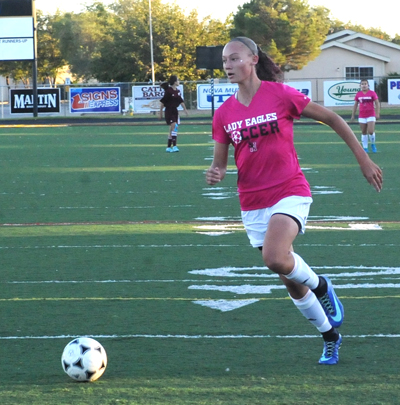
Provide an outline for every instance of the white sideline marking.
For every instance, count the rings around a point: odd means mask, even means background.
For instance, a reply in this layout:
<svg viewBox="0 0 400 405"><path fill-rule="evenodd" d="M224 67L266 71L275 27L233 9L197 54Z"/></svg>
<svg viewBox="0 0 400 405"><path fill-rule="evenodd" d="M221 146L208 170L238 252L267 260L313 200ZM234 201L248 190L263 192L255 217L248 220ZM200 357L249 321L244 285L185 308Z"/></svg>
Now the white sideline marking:
<svg viewBox="0 0 400 405"><path fill-rule="evenodd" d="M211 243L207 244L179 244L145 245L140 244L140 245L129 244L123 245L53 245L19 246L0 246L0 250L8 250L19 249L23 250L40 249L88 249L123 248L129 248L127 249L136 248L171 248L200 247L239 247L243 245L235 244L224 244L216 243L214 244Z"/></svg>
<svg viewBox="0 0 400 405"><path fill-rule="evenodd" d="M400 283L382 282L369 282L372 276L380 276L385 280L391 278L397 280L400 273L400 267L377 267L355 266L312 266L314 270L319 269L325 270L330 269L342 269L371 270L369 271L362 271L325 274L333 280L341 279L347 279L352 282L345 284L335 284L335 289L362 289L387 288L400 289ZM189 271L190 274L203 275L210 277L229 278L245 278L262 279L274 282L278 276L270 272L267 267L258 267L254 266L241 268L232 267L212 268L201 270L195 270ZM188 286L189 290L217 291L224 292L229 292L238 295L253 295L257 294L264 295L270 294L275 290L281 290L286 288L281 284L277 285L273 284L261 285L248 284L234 285L197 284ZM226 306L225 302L214 301L210 306L210 301L201 301L197 300L192 302L224 312L235 309L234 302L240 303L242 300L230 300L230 307ZM257 300L255 299L246 303L242 303L238 308L255 303ZM368 281L363 283L354 283L354 280L361 279Z"/></svg>
<svg viewBox="0 0 400 405"><path fill-rule="evenodd" d="M342 231L349 230L382 230L381 226L378 224L348 224L349 228L337 227L331 226L327 227L327 226L306 225L306 229L314 229L333 230L344 230Z"/></svg>
<svg viewBox="0 0 400 405"><path fill-rule="evenodd" d="M217 309L221 311L221 312L225 312L233 310L260 301L257 299L235 300L225 300L221 299L219 300L202 300L192 301L193 303L208 307L213 309Z"/></svg>
<svg viewBox="0 0 400 405"><path fill-rule="evenodd" d="M270 272L267 267L254 266L252 267L226 267L190 270L188 274L205 275L213 277L242 278L246 277L255 279L260 278L277 278L278 276ZM324 274L330 278L335 279L339 278L379 276L390 275L400 275L400 267L372 266L311 266L313 270L331 270L335 269L340 270L344 269L365 270L370 270L368 271L349 272ZM335 286L335 288L340 288L340 286ZM246 271L248 273L241 273ZM248 271L254 271L251 273Z"/></svg>
<svg viewBox="0 0 400 405"><path fill-rule="evenodd" d="M223 231L225 232L196 232L197 234L201 234L211 236L217 236L231 234L234 232L229 232Z"/></svg>
<svg viewBox="0 0 400 405"><path fill-rule="evenodd" d="M305 339L316 338L320 339L321 335L174 335L170 334L166 335L153 334L133 334L119 335L115 334L109 335L78 335L65 335L43 336L8 336L0 337L0 340L28 340L65 339L73 339L77 337L90 337L96 339L113 339L117 338L119 339L124 338L128 339L133 338L168 339L275 339ZM367 334L365 335L343 335L344 338L400 338L400 334Z"/></svg>
<svg viewBox="0 0 400 405"><path fill-rule="evenodd" d="M140 279L136 280L128 279L84 280L42 280L32 281L26 280L16 281L6 281L0 282L0 284L66 284L105 283L173 283L180 282L184 283L207 282L224 282L227 278L231 279L236 278L241 281L254 282L256 278L271 279L278 279L277 275L269 272L267 267L252 266L254 267L232 267L212 268L200 270L192 270L188 272L189 274L204 275L211 277L221 277L221 279L214 278L197 280L195 279L184 279L180 280L170 279ZM369 271L346 272L338 273L323 273L333 280L344 278L358 278L376 276L393 276L400 275L400 267L370 266L311 266L316 270L331 270L335 269L340 270L344 269L365 270ZM369 288L366 286L373 286L370 288L382 288L390 286L390 288L399 288L400 284L381 284L375 283L373 284L359 284L335 285L335 289L362 288ZM248 270L261 270L257 273L240 273ZM278 286L272 286L274 289ZM282 284L277 287L281 288Z"/></svg>

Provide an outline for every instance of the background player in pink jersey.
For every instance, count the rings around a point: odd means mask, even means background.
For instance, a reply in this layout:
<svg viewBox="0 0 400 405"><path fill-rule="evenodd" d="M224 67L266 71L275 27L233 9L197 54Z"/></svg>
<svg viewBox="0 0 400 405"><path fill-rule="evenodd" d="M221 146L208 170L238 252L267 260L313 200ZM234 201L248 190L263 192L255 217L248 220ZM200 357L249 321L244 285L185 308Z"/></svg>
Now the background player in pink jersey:
<svg viewBox="0 0 400 405"><path fill-rule="evenodd" d="M378 96L374 91L370 90L368 80L361 80L360 84L361 90L356 95L351 118L353 121L358 105L359 107L359 121L361 132L361 141L364 149L368 154L368 143L371 142L371 149L376 154L377 150L375 143L376 136L375 133L375 125L376 119L379 119L380 115L380 106Z"/></svg>
<svg viewBox="0 0 400 405"><path fill-rule="evenodd" d="M250 38L238 37L233 39L224 47L223 54L224 69L231 83L238 83L238 92L227 100L216 112L213 120L214 156L212 164L206 173L207 184L215 185L224 179L227 168L229 147L233 144L238 172L238 187L243 223L252 246L261 249L264 263L272 271L279 275L296 307L321 332L324 342L323 353L319 360L320 364L334 365L338 362L342 338L337 329L343 322L344 312L343 307L334 291L331 281L326 277L317 275L298 254L294 253L292 244L298 234L303 233L312 200L309 186L299 166L293 140L293 121L303 115L329 125L345 142L354 154L367 181L379 192L382 186L382 173L380 168L372 162L345 121L335 113L315 103L298 91L281 83L282 73L269 57Z"/></svg>
<svg viewBox="0 0 400 405"><path fill-rule="evenodd" d="M178 127L180 123L178 107L182 106L187 116L188 114L184 101L178 88L179 84L178 76L174 75L171 75L168 82L162 83L161 86L164 90L164 95L160 101L160 119L162 119L162 113L165 106L165 120L169 128L168 142L167 145L166 152L179 152L177 144Z"/></svg>

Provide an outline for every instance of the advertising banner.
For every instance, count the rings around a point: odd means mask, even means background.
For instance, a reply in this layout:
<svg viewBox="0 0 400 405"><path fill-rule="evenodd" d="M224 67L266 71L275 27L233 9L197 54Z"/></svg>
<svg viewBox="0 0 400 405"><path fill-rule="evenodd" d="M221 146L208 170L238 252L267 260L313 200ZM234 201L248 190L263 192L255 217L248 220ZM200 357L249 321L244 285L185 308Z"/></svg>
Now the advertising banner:
<svg viewBox="0 0 400 405"><path fill-rule="evenodd" d="M83 114L84 113L121 113L120 87L110 87L76 88L70 87L69 97L70 101L70 112Z"/></svg>
<svg viewBox="0 0 400 405"><path fill-rule="evenodd" d="M37 102L38 112L41 113L60 113L60 88L38 88ZM10 89L10 100L11 114L18 114L33 113L33 89Z"/></svg>
<svg viewBox="0 0 400 405"><path fill-rule="evenodd" d="M354 100L355 96L360 89L360 80L351 80L346 81L324 81L324 105L332 107L337 106L349 106L354 105ZM374 90L374 80L368 80L370 89Z"/></svg>
<svg viewBox="0 0 400 405"><path fill-rule="evenodd" d="M312 86L311 81L300 81L296 82L292 81L294 82L286 82L285 84L289 86L294 88L300 92L305 95L312 100Z"/></svg>
<svg viewBox="0 0 400 405"><path fill-rule="evenodd" d="M134 86L132 87L133 107L134 112L139 113L148 113L160 110L160 100L164 94L164 90L158 85L150 85ZM184 99L183 85L179 85L177 90L180 90L181 96ZM183 110L183 107L178 107L178 110Z"/></svg>
<svg viewBox="0 0 400 405"><path fill-rule="evenodd" d="M388 79L388 104L399 105L400 103L400 78L396 78L392 79Z"/></svg>
<svg viewBox="0 0 400 405"><path fill-rule="evenodd" d="M27 60L34 60L34 44L33 39L34 35L33 28L33 17L4 17L0 19L0 61Z"/></svg>
<svg viewBox="0 0 400 405"><path fill-rule="evenodd" d="M224 101L237 92L238 88L238 84L227 84L214 84L214 108L216 109L222 105ZM212 103L211 84L197 84L197 110L212 110Z"/></svg>
<svg viewBox="0 0 400 405"><path fill-rule="evenodd" d="M238 89L238 85L236 84L222 83L224 84L214 84L214 108L216 109L222 105L222 103L232 95L236 93ZM197 87L197 110L212 110L212 105L211 84L198 84ZM284 83L296 89L300 92L306 95L311 99L311 82L307 81L300 82L290 82Z"/></svg>

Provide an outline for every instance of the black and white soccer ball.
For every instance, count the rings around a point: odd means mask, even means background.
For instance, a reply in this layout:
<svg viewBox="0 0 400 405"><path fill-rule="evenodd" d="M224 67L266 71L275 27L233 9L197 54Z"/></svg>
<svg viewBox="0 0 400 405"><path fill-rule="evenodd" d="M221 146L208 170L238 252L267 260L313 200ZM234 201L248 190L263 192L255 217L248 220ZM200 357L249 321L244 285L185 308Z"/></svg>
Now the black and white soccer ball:
<svg viewBox="0 0 400 405"><path fill-rule="evenodd" d="M66 345L62 354L61 361L63 369L72 379L83 382L91 382L96 380L101 377L105 370L107 365L107 355L105 350L101 344L94 339L86 337L81 337L73 340Z"/></svg>

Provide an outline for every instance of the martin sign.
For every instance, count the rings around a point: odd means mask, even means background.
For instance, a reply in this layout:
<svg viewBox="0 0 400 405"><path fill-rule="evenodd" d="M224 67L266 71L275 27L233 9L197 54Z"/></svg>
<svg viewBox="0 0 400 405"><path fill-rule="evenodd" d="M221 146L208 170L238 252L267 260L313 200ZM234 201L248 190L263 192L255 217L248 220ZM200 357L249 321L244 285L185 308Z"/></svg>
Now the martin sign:
<svg viewBox="0 0 400 405"><path fill-rule="evenodd" d="M19 114L32 113L34 101L32 89L10 89L10 98L11 114ZM37 100L38 112L43 113L60 113L60 89L56 88L39 88L38 90Z"/></svg>

